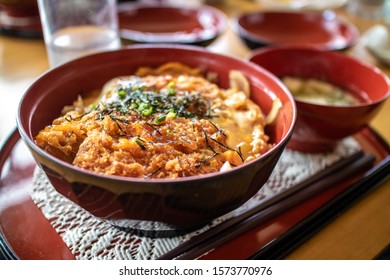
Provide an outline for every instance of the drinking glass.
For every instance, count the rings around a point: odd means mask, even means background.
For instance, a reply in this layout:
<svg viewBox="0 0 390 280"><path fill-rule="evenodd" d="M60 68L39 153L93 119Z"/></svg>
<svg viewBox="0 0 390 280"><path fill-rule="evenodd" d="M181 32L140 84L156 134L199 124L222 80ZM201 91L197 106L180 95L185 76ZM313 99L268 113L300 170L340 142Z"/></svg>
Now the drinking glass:
<svg viewBox="0 0 390 280"><path fill-rule="evenodd" d="M44 38L48 55L50 67L55 67L68 61L82 56L101 51L118 49L121 45L118 28L117 0L38 0L39 9L43 30Z"/></svg>

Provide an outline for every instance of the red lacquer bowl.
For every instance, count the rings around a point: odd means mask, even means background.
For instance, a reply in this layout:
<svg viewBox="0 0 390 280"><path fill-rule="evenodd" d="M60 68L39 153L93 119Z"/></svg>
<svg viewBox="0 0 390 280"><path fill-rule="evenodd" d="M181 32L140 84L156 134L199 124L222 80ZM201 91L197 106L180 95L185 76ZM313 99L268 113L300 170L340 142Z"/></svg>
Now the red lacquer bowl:
<svg viewBox="0 0 390 280"><path fill-rule="evenodd" d="M240 206L255 194L267 180L292 134L296 112L294 100L282 83L267 71L249 62L209 52L203 48L186 46L154 46L136 46L121 50L97 54L78 59L51 70L36 80L26 92L20 103L17 120L20 133L39 165L46 173L57 191L94 215L105 219L116 225L135 228L139 225L138 221L162 222L169 229L189 229L207 222ZM170 61L181 62L193 67L198 67L218 74L220 87L229 88L228 72L232 69L239 70L249 79L251 90L251 97L267 115L272 107L273 99L278 97L283 105L274 124L267 127L267 131L275 146L261 157L229 171L200 176L173 179L144 179L101 175L84 170L62 161L45 152L34 143L34 137L55 118L59 116L62 108L76 100L78 95L101 87L109 80L115 77L132 74L139 66L157 66ZM142 230L152 230L148 224Z"/></svg>
<svg viewBox="0 0 390 280"><path fill-rule="evenodd" d="M265 46L277 46L294 45L314 47L323 50L337 50L346 48L354 44L359 37L359 31L354 25L338 18L334 12L327 10L322 12L314 11L269 11L251 12L243 14L235 18L234 25L236 31L242 40L246 43L249 48L253 49Z"/></svg>
<svg viewBox="0 0 390 280"><path fill-rule="evenodd" d="M42 37L42 33L38 7L37 0L0 0L0 33L10 35L14 35L23 37L40 38Z"/></svg>
<svg viewBox="0 0 390 280"><path fill-rule="evenodd" d="M0 0L0 8L4 9L9 17L10 16L17 18L32 17L39 17L39 14L37 0Z"/></svg>
<svg viewBox="0 0 390 280"><path fill-rule="evenodd" d="M357 105L349 106L321 105L296 100L297 110L297 124L288 147L305 152L325 152L334 148L338 141L357 132L368 124L378 112L381 106L390 93L389 78L377 68L342 53L318 50L311 48L289 47L280 47L278 48L267 48L255 51L249 57L250 61L265 68L278 77L293 76L307 78L321 79L355 94L362 102Z"/></svg>
<svg viewBox="0 0 390 280"><path fill-rule="evenodd" d="M225 30L227 26L227 18L224 13L217 9L206 5L197 8L150 5L131 3L123 3L118 6L118 13L121 37L131 42L140 43L172 43L189 44L205 46L209 45L221 35Z"/></svg>

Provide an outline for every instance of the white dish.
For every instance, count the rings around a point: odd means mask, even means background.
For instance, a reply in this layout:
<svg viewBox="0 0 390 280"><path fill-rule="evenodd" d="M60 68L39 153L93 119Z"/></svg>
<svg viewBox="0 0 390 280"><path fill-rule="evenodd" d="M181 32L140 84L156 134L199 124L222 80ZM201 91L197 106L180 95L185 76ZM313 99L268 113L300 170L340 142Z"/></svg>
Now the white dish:
<svg viewBox="0 0 390 280"><path fill-rule="evenodd" d="M334 9L342 6L346 4L348 0L326 0L328 1L320 0L256 0L266 8L287 9L295 10L306 9L317 10Z"/></svg>
<svg viewBox="0 0 390 280"><path fill-rule="evenodd" d="M375 25L366 32L364 36L364 43L367 49L379 60L385 64L390 65L390 36L388 28L382 25Z"/></svg>

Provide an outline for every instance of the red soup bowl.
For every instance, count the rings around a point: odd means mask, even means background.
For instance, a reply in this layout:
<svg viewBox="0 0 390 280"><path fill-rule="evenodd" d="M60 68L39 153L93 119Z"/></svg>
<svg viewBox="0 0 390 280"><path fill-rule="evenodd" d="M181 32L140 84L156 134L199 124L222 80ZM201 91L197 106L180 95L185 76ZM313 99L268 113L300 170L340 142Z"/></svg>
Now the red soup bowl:
<svg viewBox="0 0 390 280"><path fill-rule="evenodd" d="M298 47L276 47L253 51L249 58L251 62L263 67L281 79L286 76L317 79L322 80L353 94L360 102L355 105L324 105L311 103L296 99L297 111L297 122L289 147L304 152L326 152L332 150L340 140L356 133L369 124L390 94L389 78L377 68L343 53L317 50L312 48Z"/></svg>
<svg viewBox="0 0 390 280"><path fill-rule="evenodd" d="M18 126L21 136L31 151L38 164L43 170L54 187L58 192L94 215L120 227L144 231L155 229L156 223L167 231L187 230L199 226L240 206L257 193L267 180L292 134L296 116L296 110L293 98L289 92L279 80L267 71L249 62L210 52L200 47L159 45L131 47L115 51L96 54L75 60L49 71L36 80L26 92L20 103L17 119ZM269 114L275 97L281 101L282 106L274 122L266 128L271 140L275 145L261 157L225 172L212 173L207 175L169 179L145 179L103 175L81 169L52 156L35 144L34 140L38 132L60 115L63 107L72 103L79 95L101 88L109 80L115 77L132 74L139 66L156 66L173 61L180 62L192 67L199 67L218 75L219 86L223 88L229 87L228 73L232 69L239 70L249 80L252 100L259 105L265 114Z"/></svg>

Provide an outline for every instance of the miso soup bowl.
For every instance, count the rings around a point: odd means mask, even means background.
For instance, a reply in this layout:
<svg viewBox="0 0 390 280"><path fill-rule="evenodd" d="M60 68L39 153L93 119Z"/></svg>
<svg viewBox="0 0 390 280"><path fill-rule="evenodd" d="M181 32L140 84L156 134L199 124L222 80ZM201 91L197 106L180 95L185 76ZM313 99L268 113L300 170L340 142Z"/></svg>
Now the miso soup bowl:
<svg viewBox="0 0 390 280"><path fill-rule="evenodd" d="M296 150L314 153L331 151L341 139L352 135L368 125L378 112L385 100L390 96L389 78L377 68L343 53L317 50L313 48L301 47L272 47L254 51L250 54L249 61L268 70L280 79L286 76L290 76L302 78L310 78L322 80L347 91L356 96L361 102L356 105L349 106L327 105L320 105L299 100L295 100L297 107L297 122L289 147Z"/></svg>
<svg viewBox="0 0 390 280"><path fill-rule="evenodd" d="M279 80L267 71L249 62L210 52L201 47L158 45L129 47L120 50L96 54L75 60L49 71L36 80L26 92L21 101L17 118L18 126L22 138L31 151L38 164L58 192L95 216L120 227L145 233L158 229L175 232L192 229L200 226L240 206L257 193L267 180L292 134L296 116L296 110L294 100L288 91ZM249 80L251 92L251 99L259 105L266 115L270 111L274 98L279 98L282 106L274 123L265 128L275 146L257 159L228 171L199 176L170 179L145 179L103 175L84 170L62 161L47 153L35 144L34 139L38 132L59 116L63 107L72 103L78 96L100 88L109 80L117 76L130 75L140 66L156 67L170 61L177 61L193 67L199 67L218 75L219 86L225 88L229 87L228 72L233 69L241 71Z"/></svg>

